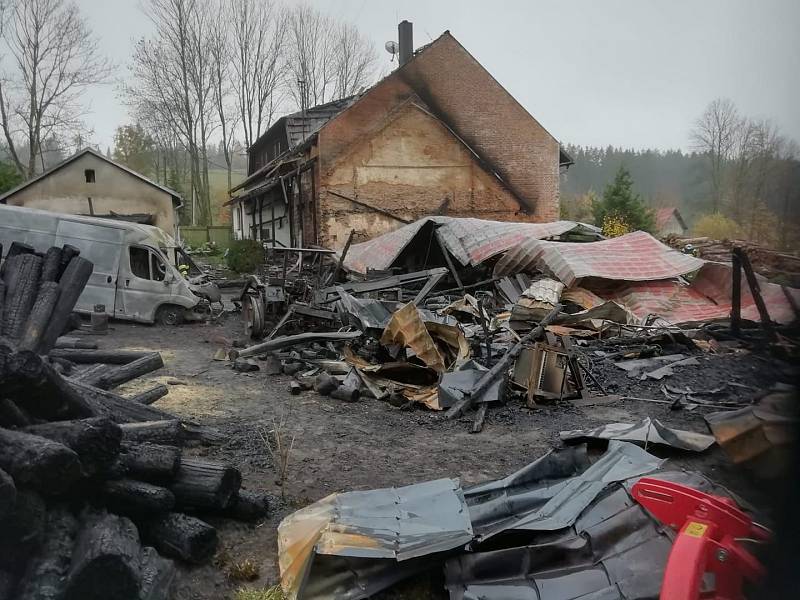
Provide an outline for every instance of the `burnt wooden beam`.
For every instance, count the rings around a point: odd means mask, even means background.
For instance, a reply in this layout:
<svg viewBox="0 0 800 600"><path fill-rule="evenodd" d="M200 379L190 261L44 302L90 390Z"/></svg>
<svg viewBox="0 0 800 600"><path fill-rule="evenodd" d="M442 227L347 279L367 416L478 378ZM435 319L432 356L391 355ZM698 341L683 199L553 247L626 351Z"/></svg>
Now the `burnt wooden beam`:
<svg viewBox="0 0 800 600"><path fill-rule="evenodd" d="M127 382L164 367L164 363L160 353L156 352L152 352L144 356L129 363L110 369L106 369L106 372L96 377L96 383L91 380L86 382L106 390L112 389Z"/></svg>
<svg viewBox="0 0 800 600"><path fill-rule="evenodd" d="M732 262L732 298L731 313L730 317L731 321L731 334L735 336L740 336L741 318L741 272L742 268L740 256L734 251L731 256Z"/></svg>
<svg viewBox="0 0 800 600"><path fill-rule="evenodd" d="M449 272L453 277L459 290L464 294L465 290L463 283L453 262L449 252L437 228L434 233L438 245L445 259Z"/></svg>
<svg viewBox="0 0 800 600"><path fill-rule="evenodd" d="M22 328L18 349L23 350L39 351L41 341L49 326L50 319L60 294L59 284L53 281L43 281L40 286L35 301L28 317Z"/></svg>
<svg viewBox="0 0 800 600"><path fill-rule="evenodd" d="M353 238L355 233L355 229L351 229L344 247L340 256L333 274L332 281L334 285L336 284L339 274L342 270L347 254L352 243ZM320 262L322 259L320 256Z"/></svg>
<svg viewBox="0 0 800 600"><path fill-rule="evenodd" d="M767 309L762 296L759 284L747 254L742 247L735 247L733 250L733 255L738 257L742 267L759 314L762 326L768 339L773 342L777 341L777 336Z"/></svg>
<svg viewBox="0 0 800 600"><path fill-rule="evenodd" d="M60 294L51 314L48 327L43 334L39 343L39 352L46 352L52 348L58 338L65 330L71 314L93 271L93 263L76 255L69 263L59 279L60 287ZM66 245L62 254L62 261L67 251Z"/></svg>
<svg viewBox="0 0 800 600"><path fill-rule="evenodd" d="M22 571L29 555L38 548L45 535L47 516L46 504L40 495L30 489L18 489L16 500L13 509L0 519L0 569L8 569L18 574Z"/></svg>

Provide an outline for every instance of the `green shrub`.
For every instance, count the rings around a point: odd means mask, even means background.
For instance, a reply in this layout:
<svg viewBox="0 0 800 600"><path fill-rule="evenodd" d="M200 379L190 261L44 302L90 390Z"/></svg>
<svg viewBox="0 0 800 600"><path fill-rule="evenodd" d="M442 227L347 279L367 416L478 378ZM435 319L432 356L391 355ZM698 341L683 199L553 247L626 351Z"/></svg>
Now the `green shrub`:
<svg viewBox="0 0 800 600"><path fill-rule="evenodd" d="M265 254L261 243L255 240L236 240L231 242L227 255L227 263L229 268L238 273L251 273L257 270L259 266L264 264Z"/></svg>

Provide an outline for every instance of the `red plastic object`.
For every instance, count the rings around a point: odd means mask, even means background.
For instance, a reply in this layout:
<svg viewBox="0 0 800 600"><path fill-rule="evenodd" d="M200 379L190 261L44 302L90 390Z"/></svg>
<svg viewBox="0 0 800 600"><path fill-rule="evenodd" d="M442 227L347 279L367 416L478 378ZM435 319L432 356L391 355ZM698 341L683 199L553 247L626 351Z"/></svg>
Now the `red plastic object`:
<svg viewBox="0 0 800 600"><path fill-rule="evenodd" d="M770 531L756 524L729 499L701 492L693 488L668 481L645 477L639 480L632 488L632 497L662 523L679 531L668 558L660 594L660 600L695 600L700 598L718 600L744 600L743 587L744 580L756 581L765 575L761 563L740 544L743 538L758 541L769 541ZM713 573L713 592L701 591L704 573Z"/></svg>

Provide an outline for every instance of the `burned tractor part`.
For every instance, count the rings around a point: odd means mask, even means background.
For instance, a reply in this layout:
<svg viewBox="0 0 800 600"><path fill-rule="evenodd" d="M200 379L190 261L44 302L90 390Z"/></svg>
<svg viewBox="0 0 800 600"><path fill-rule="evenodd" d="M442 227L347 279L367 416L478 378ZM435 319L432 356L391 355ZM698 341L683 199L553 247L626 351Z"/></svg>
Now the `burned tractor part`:
<svg viewBox="0 0 800 600"><path fill-rule="evenodd" d="M508 369L512 361L514 361L526 344L544 334L545 327L557 317L563 308L562 304L556 304L552 310L542 320L537 327L519 341L504 355L498 361L478 382L473 390L462 399L451 407L446 414L448 419L456 418L464 411L474 404L484 392L490 388L494 381L503 376Z"/></svg>
<svg viewBox="0 0 800 600"><path fill-rule="evenodd" d="M247 294L242 299L242 313L245 335L253 340L262 337L266 325L263 311L264 307L263 303L258 295L252 294Z"/></svg>
<svg viewBox="0 0 800 600"><path fill-rule="evenodd" d="M679 531L668 558L660 593L661 600L693 600L703 598L712 598L720 600L744 600L744 581L756 582L765 575L765 570L758 560L741 545L743 539L764 543L770 540L772 534L765 528L755 523L729 499L701 492L693 488L669 481L645 477L632 486L632 496L660 522ZM713 573L714 589L713 596L700 592L706 573Z"/></svg>

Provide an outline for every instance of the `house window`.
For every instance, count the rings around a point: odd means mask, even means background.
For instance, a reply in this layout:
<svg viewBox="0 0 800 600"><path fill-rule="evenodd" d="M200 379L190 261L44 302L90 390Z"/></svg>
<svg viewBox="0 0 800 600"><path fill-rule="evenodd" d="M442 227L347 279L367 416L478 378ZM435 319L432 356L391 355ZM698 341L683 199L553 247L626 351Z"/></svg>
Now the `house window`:
<svg viewBox="0 0 800 600"><path fill-rule="evenodd" d="M94 169L88 169L84 170L85 178L86 183L94 183L95 181L95 173Z"/></svg>

